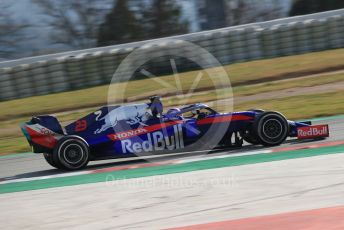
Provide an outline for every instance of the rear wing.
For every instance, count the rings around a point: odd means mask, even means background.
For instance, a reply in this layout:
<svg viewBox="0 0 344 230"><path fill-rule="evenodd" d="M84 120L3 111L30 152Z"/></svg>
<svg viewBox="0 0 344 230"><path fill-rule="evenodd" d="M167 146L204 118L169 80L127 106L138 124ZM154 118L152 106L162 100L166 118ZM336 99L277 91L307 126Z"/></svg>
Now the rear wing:
<svg viewBox="0 0 344 230"><path fill-rule="evenodd" d="M57 119L53 116L37 116L39 117L34 117L28 122L21 124L21 129L24 135L35 153L39 153L43 152L47 153L52 152L53 148L56 146L57 142L60 138L64 136L63 130L60 124Z"/></svg>

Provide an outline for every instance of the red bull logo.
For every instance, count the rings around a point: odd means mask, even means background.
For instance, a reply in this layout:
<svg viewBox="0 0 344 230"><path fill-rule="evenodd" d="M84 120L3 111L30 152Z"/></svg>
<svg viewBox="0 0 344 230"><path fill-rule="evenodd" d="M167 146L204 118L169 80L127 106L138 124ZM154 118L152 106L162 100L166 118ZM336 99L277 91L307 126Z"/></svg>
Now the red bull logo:
<svg viewBox="0 0 344 230"><path fill-rule="evenodd" d="M174 150L184 148L184 144L183 137L182 128L180 124L173 126L173 135L169 136L166 136L163 131L158 131L151 133L147 133L147 140L140 142L133 142L133 141L129 139L123 140L121 141L122 151L124 153L136 153L156 151L166 150Z"/></svg>
<svg viewBox="0 0 344 230"><path fill-rule="evenodd" d="M97 120L97 121L101 121L105 123L98 129L94 131L94 134L98 134L116 126L117 125L119 121L124 121L128 124L131 125L139 124L143 126L145 126L144 122L147 120L150 115L148 111L149 107L147 104L141 104L137 105L134 105L118 107L119 108L114 109L107 114L103 117Z"/></svg>
<svg viewBox="0 0 344 230"><path fill-rule="evenodd" d="M312 126L302 127L298 128L297 133L298 131L298 139L305 139L321 137L327 137L329 136L329 132L328 125L315 125L317 126Z"/></svg>

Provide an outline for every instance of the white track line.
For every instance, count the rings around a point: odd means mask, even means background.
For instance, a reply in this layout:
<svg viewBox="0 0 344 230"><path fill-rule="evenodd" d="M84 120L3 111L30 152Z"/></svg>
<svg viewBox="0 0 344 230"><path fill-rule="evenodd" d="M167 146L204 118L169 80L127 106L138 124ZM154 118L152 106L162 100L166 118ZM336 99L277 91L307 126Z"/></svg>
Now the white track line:
<svg viewBox="0 0 344 230"><path fill-rule="evenodd" d="M260 150L256 151L251 151L240 153L231 154L227 155L214 156L201 158L191 159L189 159L179 160L178 163L186 163L200 161L205 160L218 159L234 157L241 156L255 155L260 154L272 153L274 151L270 150Z"/></svg>
<svg viewBox="0 0 344 230"><path fill-rule="evenodd" d="M19 182L23 182L39 180L49 179L56 178L66 177L73 176L89 174L93 171L90 170L88 171L83 171L77 172L65 173L52 175L46 176L33 177L25 178L15 179L11 180L7 180L0 182L0 186L2 184L4 184Z"/></svg>
<svg viewBox="0 0 344 230"><path fill-rule="evenodd" d="M25 182L32 181L49 179L56 178L66 177L82 175L90 174L97 170L84 170L86 171L75 172L65 173L46 176L32 177L27 178L11 179L0 182L0 185L4 184L20 182ZM255 155L259 154L270 153L273 151L271 150L264 150L262 151L250 151L246 152L227 155L216 156L208 157L201 157L194 159L177 160L172 163L173 164L189 163L192 162L202 161L214 159L228 158L232 157L241 156Z"/></svg>

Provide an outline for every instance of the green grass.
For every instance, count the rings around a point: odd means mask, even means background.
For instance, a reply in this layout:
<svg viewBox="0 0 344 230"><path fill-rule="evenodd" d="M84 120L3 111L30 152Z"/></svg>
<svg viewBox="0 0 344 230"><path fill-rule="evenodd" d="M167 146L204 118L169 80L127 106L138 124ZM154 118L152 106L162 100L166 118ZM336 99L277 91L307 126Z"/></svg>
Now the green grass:
<svg viewBox="0 0 344 230"><path fill-rule="evenodd" d="M320 77L311 77L304 80L293 79L286 81L271 82L259 84L244 86L233 87L233 92L234 98L243 96L254 95L261 93L289 89L297 87L308 87L322 85L337 82L344 82L344 73L342 74L324 75ZM166 99L164 104L168 105L172 105L174 103L180 104L191 103L204 102L228 98L230 94L227 89L219 89L217 93L214 90L199 94L195 94L190 98L186 100L175 98L170 99Z"/></svg>
<svg viewBox="0 0 344 230"><path fill-rule="evenodd" d="M341 91L328 93L299 96L297 96L279 99L270 100L266 100L252 101L235 105L234 108L236 111L245 110L252 108L262 108L266 110L273 110L281 112L285 115L290 119L299 119L320 117L334 115L344 114L344 90Z"/></svg>
<svg viewBox="0 0 344 230"><path fill-rule="evenodd" d="M23 136L15 136L17 137L12 137L0 138L0 155L5 155L9 153L15 153L30 152L31 150L31 149L25 137Z"/></svg>
<svg viewBox="0 0 344 230"><path fill-rule="evenodd" d="M282 81L273 82L275 81L265 83L258 85L254 86L250 85L246 86L241 86L233 88L234 94L236 96L241 96L252 95L260 93L275 91L286 89L288 89L298 87L305 87L316 86L331 83L344 81L344 73L340 73L342 74L332 74L306 78L302 79L297 79L285 81L281 82Z"/></svg>
<svg viewBox="0 0 344 230"><path fill-rule="evenodd" d="M307 74L320 72L325 69L331 69L334 67L344 67L344 58L344 49L337 49L335 50L325 51L285 57L264 60L254 61L246 63L242 63L228 66L226 68L230 76L231 82L234 84L243 83L254 80L258 80L262 78L271 79L269 80L276 79L276 76L293 77L302 75L302 73L307 73Z"/></svg>

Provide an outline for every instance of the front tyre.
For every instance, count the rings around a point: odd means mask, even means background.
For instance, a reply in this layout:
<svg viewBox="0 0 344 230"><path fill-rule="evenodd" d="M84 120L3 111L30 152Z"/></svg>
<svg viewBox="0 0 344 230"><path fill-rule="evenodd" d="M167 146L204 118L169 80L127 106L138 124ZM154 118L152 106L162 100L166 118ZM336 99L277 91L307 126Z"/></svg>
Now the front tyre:
<svg viewBox="0 0 344 230"><path fill-rule="evenodd" d="M264 112L258 116L254 123L253 128L255 135L258 139L261 144L265 146L274 146L279 145L285 141L288 135L289 131L289 125L287 119L281 114L277 112Z"/></svg>
<svg viewBox="0 0 344 230"><path fill-rule="evenodd" d="M244 141L245 141L250 144L255 145L261 144L260 143L260 142L256 135L256 134L253 129L252 124L249 124L245 130L240 131L240 134ZM254 112L260 114L265 112L264 110L260 109L250 109L246 111L249 111Z"/></svg>
<svg viewBox="0 0 344 230"><path fill-rule="evenodd" d="M250 144L255 145L261 144L260 143L258 139L253 131L251 127L248 127L250 128L244 130L240 132L240 134L244 141L245 141Z"/></svg>
<svg viewBox="0 0 344 230"><path fill-rule="evenodd" d="M59 141L53 152L53 160L63 167L63 169L70 170L78 170L83 168L88 164L89 160L89 148L86 142L81 138L77 136L66 136L59 140Z"/></svg>

